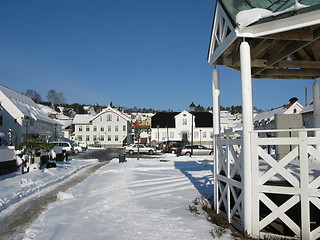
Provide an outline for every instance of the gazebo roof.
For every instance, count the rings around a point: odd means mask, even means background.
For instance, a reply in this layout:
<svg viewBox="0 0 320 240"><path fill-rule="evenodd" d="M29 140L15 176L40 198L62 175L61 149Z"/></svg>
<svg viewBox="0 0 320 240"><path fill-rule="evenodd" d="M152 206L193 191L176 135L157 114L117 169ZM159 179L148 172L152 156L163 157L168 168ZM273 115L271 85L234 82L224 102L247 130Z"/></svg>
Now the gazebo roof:
<svg viewBox="0 0 320 240"><path fill-rule="evenodd" d="M244 37L249 44L251 49L252 78L297 79L314 79L320 77L320 0L301 0L299 3L294 0L283 1L275 0L262 1L258 0L217 0L208 57L209 64L214 65L223 65L238 71L240 70L240 61L239 46Z"/></svg>

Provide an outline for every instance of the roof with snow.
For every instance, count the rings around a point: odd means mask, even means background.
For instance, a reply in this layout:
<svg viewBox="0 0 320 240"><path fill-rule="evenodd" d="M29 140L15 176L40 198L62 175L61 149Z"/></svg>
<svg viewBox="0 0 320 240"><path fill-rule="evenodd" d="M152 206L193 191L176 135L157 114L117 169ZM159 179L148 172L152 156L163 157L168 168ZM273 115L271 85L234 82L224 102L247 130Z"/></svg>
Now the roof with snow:
<svg viewBox="0 0 320 240"><path fill-rule="evenodd" d="M294 103L285 105L269 110L262 112L256 115L253 120L254 122L258 121L256 122L264 121L268 123L269 122L273 121L276 114L284 114L292 107L297 107L301 110L296 113L300 113L302 111L303 107L300 103L296 102Z"/></svg>
<svg viewBox="0 0 320 240"><path fill-rule="evenodd" d="M217 0L211 38L208 55L208 62L212 65L223 65L235 70L240 71L240 61L239 46L244 37L249 44L251 49L252 67L251 73L253 78L294 79L314 79L320 77L320 0L302 0L298 1L292 0L285 1L271 0L266 1L254 0Z"/></svg>
<svg viewBox="0 0 320 240"><path fill-rule="evenodd" d="M8 100L12 102L19 111L25 116L27 116L37 121L42 120L40 121L48 122L54 124L59 124L56 121L48 117L46 113L29 97L28 97L13 90L2 85L0 85L0 91Z"/></svg>
<svg viewBox="0 0 320 240"><path fill-rule="evenodd" d="M76 114L74 118L72 123L75 124L90 124L90 122L93 117L92 115L88 114Z"/></svg>

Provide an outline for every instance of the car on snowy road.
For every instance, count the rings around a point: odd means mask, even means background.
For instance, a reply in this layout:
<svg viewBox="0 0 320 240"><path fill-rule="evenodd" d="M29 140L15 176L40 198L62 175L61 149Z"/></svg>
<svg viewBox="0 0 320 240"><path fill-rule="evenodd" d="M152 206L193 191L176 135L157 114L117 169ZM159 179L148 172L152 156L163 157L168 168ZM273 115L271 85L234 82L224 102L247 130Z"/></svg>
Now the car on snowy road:
<svg viewBox="0 0 320 240"><path fill-rule="evenodd" d="M150 154L150 155L155 154L156 150L155 148L150 146L151 145L145 144L134 144L130 145L126 147L125 146L125 151L131 155L132 155L139 152L139 153L143 153ZM138 148L139 146L139 150Z"/></svg>
<svg viewBox="0 0 320 240"><path fill-rule="evenodd" d="M178 154L183 155L189 155L187 156L196 155L212 155L213 153L213 149L211 148L206 147L202 145L186 145L179 150Z"/></svg>

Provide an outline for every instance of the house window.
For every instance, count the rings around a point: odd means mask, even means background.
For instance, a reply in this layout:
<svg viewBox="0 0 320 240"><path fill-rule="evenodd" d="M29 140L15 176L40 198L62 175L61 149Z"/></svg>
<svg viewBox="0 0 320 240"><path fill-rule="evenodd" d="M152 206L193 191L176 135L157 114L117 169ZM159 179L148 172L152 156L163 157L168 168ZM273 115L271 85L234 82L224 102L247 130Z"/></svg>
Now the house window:
<svg viewBox="0 0 320 240"><path fill-rule="evenodd" d="M117 121L119 121L119 116L117 116Z"/></svg>
<svg viewBox="0 0 320 240"><path fill-rule="evenodd" d="M118 139L118 135L115 135L115 141L116 141L120 140Z"/></svg>
<svg viewBox="0 0 320 240"><path fill-rule="evenodd" d="M105 127L101 126L100 131L103 132L104 132L104 128Z"/></svg>
<svg viewBox="0 0 320 240"><path fill-rule="evenodd" d="M183 119L183 125L187 125L187 119Z"/></svg>
<svg viewBox="0 0 320 240"><path fill-rule="evenodd" d="M162 137L166 137L166 132L163 132L162 135Z"/></svg>
<svg viewBox="0 0 320 240"><path fill-rule="evenodd" d="M115 131L118 132L118 126L115 126Z"/></svg>
<svg viewBox="0 0 320 240"><path fill-rule="evenodd" d="M203 138L206 138L207 136L206 132L203 132Z"/></svg>
<svg viewBox="0 0 320 240"><path fill-rule="evenodd" d="M93 131L97 131L97 126L93 126Z"/></svg>
<svg viewBox="0 0 320 240"><path fill-rule="evenodd" d="M194 135L195 138L199 138L199 132L195 132Z"/></svg>
<svg viewBox="0 0 320 240"><path fill-rule="evenodd" d="M112 121L112 115L111 114L107 114L107 121Z"/></svg>
<svg viewBox="0 0 320 240"><path fill-rule="evenodd" d="M90 141L90 136L88 135L86 135L86 141Z"/></svg>
<svg viewBox="0 0 320 240"><path fill-rule="evenodd" d="M79 141L82 141L82 135L78 135L77 137Z"/></svg>
<svg viewBox="0 0 320 240"><path fill-rule="evenodd" d="M93 135L93 141L96 142L97 140L97 136L95 135Z"/></svg>
<svg viewBox="0 0 320 240"><path fill-rule="evenodd" d="M101 141L105 141L104 135L101 135Z"/></svg>
<svg viewBox="0 0 320 240"><path fill-rule="evenodd" d="M84 130L82 128L82 126L79 126L78 130L80 131Z"/></svg>
<svg viewBox="0 0 320 240"><path fill-rule="evenodd" d="M170 132L170 138L173 139L174 137L174 132Z"/></svg>
<svg viewBox="0 0 320 240"><path fill-rule="evenodd" d="M111 141L111 135L108 135L108 141Z"/></svg>
<svg viewBox="0 0 320 240"><path fill-rule="evenodd" d="M126 125L123 125L123 131L126 132Z"/></svg>
<svg viewBox="0 0 320 240"><path fill-rule="evenodd" d="M86 126L86 131L90 131L90 126Z"/></svg>
<svg viewBox="0 0 320 240"><path fill-rule="evenodd" d="M111 132L111 126L108 126L108 132Z"/></svg>

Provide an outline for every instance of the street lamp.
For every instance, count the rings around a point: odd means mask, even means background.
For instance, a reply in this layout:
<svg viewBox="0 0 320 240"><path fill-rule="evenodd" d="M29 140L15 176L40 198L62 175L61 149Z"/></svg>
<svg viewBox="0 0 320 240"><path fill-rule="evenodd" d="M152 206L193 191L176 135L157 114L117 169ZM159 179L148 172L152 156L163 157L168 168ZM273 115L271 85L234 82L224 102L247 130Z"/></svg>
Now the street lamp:
<svg viewBox="0 0 320 240"><path fill-rule="evenodd" d="M202 130L200 128L200 146L201 144L201 138Z"/></svg>
<svg viewBox="0 0 320 240"><path fill-rule="evenodd" d="M29 139L28 136L29 133L28 132L29 128L28 130L29 126L29 122L30 120L29 116L25 116L26 130L26 141L30 140Z"/></svg>
<svg viewBox="0 0 320 240"><path fill-rule="evenodd" d="M157 134L158 146L159 148L159 127L161 126L157 125L158 134L157 132L158 136Z"/></svg>
<svg viewBox="0 0 320 240"><path fill-rule="evenodd" d="M193 155L193 128L194 128L193 126L194 116L192 112L196 111L195 110L195 104L192 102L189 107L190 108L190 112L192 116L191 129L191 155Z"/></svg>
<svg viewBox="0 0 320 240"><path fill-rule="evenodd" d="M56 141L57 135L57 124L54 124L54 141Z"/></svg>

